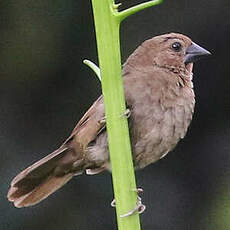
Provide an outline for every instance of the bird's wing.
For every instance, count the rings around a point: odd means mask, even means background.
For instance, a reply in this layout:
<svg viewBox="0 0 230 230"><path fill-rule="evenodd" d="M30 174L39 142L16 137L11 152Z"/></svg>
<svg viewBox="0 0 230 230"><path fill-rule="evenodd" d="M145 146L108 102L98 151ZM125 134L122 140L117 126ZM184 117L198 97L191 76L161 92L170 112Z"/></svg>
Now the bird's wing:
<svg viewBox="0 0 230 230"><path fill-rule="evenodd" d="M91 107L77 124L69 138L64 143L61 147L52 153L33 164L24 170L15 177L11 183L11 187L8 193L8 199L14 203L16 207L22 207L34 205L44 199L69 181L76 173L80 173L85 169L84 156L84 150L90 142L94 140L97 136L105 127L103 98L101 96Z"/></svg>
<svg viewBox="0 0 230 230"><path fill-rule="evenodd" d="M94 103L84 115L77 124L73 130L69 138L65 141L63 145L67 145L74 139L75 142L81 145L80 148L86 148L90 142L92 142L102 130L104 130L106 126L105 117L104 104L102 94Z"/></svg>

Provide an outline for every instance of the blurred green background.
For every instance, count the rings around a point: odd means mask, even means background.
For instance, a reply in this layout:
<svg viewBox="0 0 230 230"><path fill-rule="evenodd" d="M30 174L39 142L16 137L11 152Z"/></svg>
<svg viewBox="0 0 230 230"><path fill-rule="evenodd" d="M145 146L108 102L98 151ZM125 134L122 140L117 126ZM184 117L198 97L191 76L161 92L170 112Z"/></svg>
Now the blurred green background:
<svg viewBox="0 0 230 230"><path fill-rule="evenodd" d="M100 175L76 177L60 190L38 205L30 208L16 209L7 201L6 196L10 181L22 169L54 150L65 140L78 120L101 93L100 84L92 72L82 64L82 59L87 58L97 63L97 58L91 4L89 0L22 0L18 1L0 0L0 176L0 230L74 230L78 229L87 230L95 229L108 230L116 229L115 211L110 206L110 202L113 198L110 173L104 173ZM128 18L122 25L121 30L122 58L123 62L142 41L159 34L174 31L186 34L199 44L212 52L213 56L196 64L194 71L194 82L196 93L196 108L193 122L185 139L167 157L137 173L137 185L144 188L143 201L147 206L147 210L141 215L143 230L225 230L230 228L230 83L229 67L230 43L230 2L226 0L173 0L165 0L163 4L141 12ZM144 1L130 0L122 0L122 9Z"/></svg>

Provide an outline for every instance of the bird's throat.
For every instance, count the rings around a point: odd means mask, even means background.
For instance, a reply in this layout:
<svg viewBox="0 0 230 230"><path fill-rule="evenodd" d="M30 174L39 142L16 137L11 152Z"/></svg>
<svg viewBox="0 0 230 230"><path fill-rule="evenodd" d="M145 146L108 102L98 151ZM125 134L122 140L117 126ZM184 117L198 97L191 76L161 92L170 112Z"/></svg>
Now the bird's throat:
<svg viewBox="0 0 230 230"><path fill-rule="evenodd" d="M187 65L186 63L186 67L185 65L187 72L188 70L189 74L191 74L193 69L193 63L188 63Z"/></svg>

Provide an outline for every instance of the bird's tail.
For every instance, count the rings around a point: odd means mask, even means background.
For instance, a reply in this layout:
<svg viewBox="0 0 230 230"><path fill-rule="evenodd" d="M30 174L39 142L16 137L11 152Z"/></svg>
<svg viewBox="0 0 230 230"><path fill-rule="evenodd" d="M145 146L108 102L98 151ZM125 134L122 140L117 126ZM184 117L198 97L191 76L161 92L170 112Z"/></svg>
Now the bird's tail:
<svg viewBox="0 0 230 230"><path fill-rule="evenodd" d="M36 204L47 197L61 187L66 183L73 177L75 173L69 172L58 174L56 172L58 167L57 163L64 159L67 154L70 150L64 147L62 147L32 165L20 173L13 179L11 183L11 187L8 192L7 196L9 201L14 202L15 207L25 207L30 206Z"/></svg>

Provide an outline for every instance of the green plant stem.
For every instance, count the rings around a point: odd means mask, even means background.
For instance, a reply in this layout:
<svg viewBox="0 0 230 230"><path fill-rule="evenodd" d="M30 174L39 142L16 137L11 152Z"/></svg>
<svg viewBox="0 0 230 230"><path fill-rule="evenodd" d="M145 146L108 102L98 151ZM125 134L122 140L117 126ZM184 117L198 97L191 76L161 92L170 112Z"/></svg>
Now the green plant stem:
<svg viewBox="0 0 230 230"><path fill-rule="evenodd" d="M129 16L140 11L141 10L146 9L146 8L160 4L163 0L152 0L154 1L150 1L143 3L137 5L128 9L122 11L118 13L115 14L119 17L120 21L122 21Z"/></svg>
<svg viewBox="0 0 230 230"><path fill-rule="evenodd" d="M98 53L99 63L101 75L102 90L105 106L106 124L108 136L110 154L110 158L112 169L112 173L113 185L116 202L116 209L118 226L119 230L140 230L140 223L138 213L127 217L120 217L136 207L137 198L135 177L132 158L128 126L127 119L125 115L126 110L123 84L121 74L121 59L120 50L119 29L121 21L128 16L140 10L161 2L160 0L151 3L143 4L140 6L133 7L119 13L117 10L119 4L115 4L113 0L92 0Z"/></svg>
<svg viewBox="0 0 230 230"><path fill-rule="evenodd" d="M137 194L133 191L136 187L131 151L127 120L124 114L126 110L123 85L121 75L121 61L119 35L119 26L120 22L113 13L114 7L114 2L111 0L92 0L94 15L98 52L100 71L101 69L102 89L105 104L106 122L109 143L110 157L112 169L113 186L116 202L116 209L118 225L119 230L139 230L140 228L139 215L133 215L126 218L121 218L120 216L126 213L135 207L137 199Z"/></svg>

